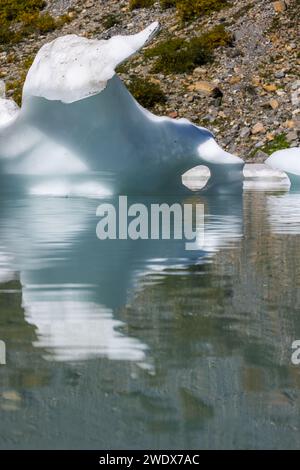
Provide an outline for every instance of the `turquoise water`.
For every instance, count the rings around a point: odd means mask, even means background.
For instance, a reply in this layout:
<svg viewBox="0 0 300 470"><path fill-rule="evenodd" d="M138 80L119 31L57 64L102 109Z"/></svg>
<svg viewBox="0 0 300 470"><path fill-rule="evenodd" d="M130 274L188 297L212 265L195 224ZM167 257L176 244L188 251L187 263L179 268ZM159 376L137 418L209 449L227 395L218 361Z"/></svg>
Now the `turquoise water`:
<svg viewBox="0 0 300 470"><path fill-rule="evenodd" d="M291 364L292 343L300 337L300 192L245 191L243 195L200 198L192 195L187 201L200 202L205 205L205 245L199 252L186 252L183 241L99 241L96 236L96 209L99 204L96 200L2 196L0 207L0 339L6 342L8 364L0 366L0 449L54 448L123 449L179 449L300 448L300 367Z"/></svg>

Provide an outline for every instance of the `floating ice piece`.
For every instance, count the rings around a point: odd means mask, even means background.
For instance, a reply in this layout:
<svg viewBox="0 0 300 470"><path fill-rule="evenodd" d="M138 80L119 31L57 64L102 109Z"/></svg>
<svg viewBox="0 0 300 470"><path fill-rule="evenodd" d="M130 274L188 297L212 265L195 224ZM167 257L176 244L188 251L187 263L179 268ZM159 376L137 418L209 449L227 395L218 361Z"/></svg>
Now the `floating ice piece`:
<svg viewBox="0 0 300 470"><path fill-rule="evenodd" d="M271 167L285 172L289 178L292 185L300 185L300 148L296 148L292 148L278 151L274 153L267 159L265 163Z"/></svg>
<svg viewBox="0 0 300 470"><path fill-rule="evenodd" d="M95 197L99 196L99 183L103 194L149 194L162 193L177 194L189 191L182 183L181 175L194 166L204 165L209 168L211 176L205 188L220 192L242 189L244 161L222 150L209 130L194 125L185 119L175 120L165 117L157 117L139 105L115 73L115 67L136 52L152 38L159 28L157 21L143 31L131 36L116 36L107 41L90 40L73 35L59 38L41 48L28 72L23 93L23 105L19 113L12 113L10 123L0 126L0 169L2 174L20 174L37 178L41 175L50 177L44 188L29 178L27 191L36 194L56 193L58 183L57 179L62 177L66 195L83 194L74 189L73 175L81 174L85 181L81 188L87 187L91 197L91 188L96 188ZM51 190L51 181L55 181L55 191ZM70 181L66 185L66 175Z"/></svg>
<svg viewBox="0 0 300 470"><path fill-rule="evenodd" d="M284 172L272 168L264 164L246 163L244 169L244 189L281 189L290 187L290 182L287 176ZM197 166L183 175L183 183L189 188L193 190L200 190L205 186L210 176L210 173L207 167L203 166Z"/></svg>

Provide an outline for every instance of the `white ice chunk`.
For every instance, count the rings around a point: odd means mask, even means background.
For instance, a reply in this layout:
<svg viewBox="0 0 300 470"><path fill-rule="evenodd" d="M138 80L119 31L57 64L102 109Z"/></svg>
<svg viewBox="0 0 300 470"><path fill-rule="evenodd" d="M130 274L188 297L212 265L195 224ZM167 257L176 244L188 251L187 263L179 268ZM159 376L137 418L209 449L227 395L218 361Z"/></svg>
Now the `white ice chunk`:
<svg viewBox="0 0 300 470"><path fill-rule="evenodd" d="M59 100L66 103L71 103L99 93L106 87L107 81L113 77L117 66L134 54L146 44L158 30L159 24L154 22L142 32L129 36L115 36L108 40L92 40L74 35L60 37L42 47L38 53L29 71L24 87L24 98L31 96L43 97L49 100Z"/></svg>
<svg viewBox="0 0 300 470"><path fill-rule="evenodd" d="M289 149L281 150L274 153L266 160L266 164L275 169L281 170L287 174L292 184L300 184L300 148L294 147Z"/></svg>

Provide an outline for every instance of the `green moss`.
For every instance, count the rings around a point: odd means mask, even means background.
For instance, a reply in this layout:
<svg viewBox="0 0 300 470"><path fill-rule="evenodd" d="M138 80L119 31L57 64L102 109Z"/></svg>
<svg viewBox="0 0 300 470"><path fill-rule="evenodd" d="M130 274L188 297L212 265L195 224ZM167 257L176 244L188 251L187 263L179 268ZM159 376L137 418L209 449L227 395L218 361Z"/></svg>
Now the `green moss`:
<svg viewBox="0 0 300 470"><path fill-rule="evenodd" d="M162 9L166 9L174 7L176 7L177 0L160 0L160 4L162 8Z"/></svg>
<svg viewBox="0 0 300 470"><path fill-rule="evenodd" d="M164 104L166 101L166 97L159 84L151 82L149 80L136 77L130 77L130 80L128 84L128 89L140 104L144 107L148 109L154 108L158 104Z"/></svg>
<svg viewBox="0 0 300 470"><path fill-rule="evenodd" d="M43 34L61 27L66 23L71 21L70 17L66 14L56 18L52 17L48 12L42 13L40 12L47 3L42 0L31 0L27 1L21 0L1 0L0 7L0 44L11 44L19 42L24 38L32 34L39 33Z"/></svg>
<svg viewBox="0 0 300 470"><path fill-rule="evenodd" d="M181 38L177 38L161 42L145 52L145 56L149 58L153 57L157 57L156 61L153 68L153 72L157 73L162 72L167 74L172 73L181 73L190 72L198 66L206 64L213 60L213 51L220 46L232 45L233 41L232 35L225 30L224 26L220 25L200 36L196 37L188 41Z"/></svg>
<svg viewBox="0 0 300 470"><path fill-rule="evenodd" d="M0 19L0 44L6 44L10 42L11 42L12 36L12 32L10 31L9 24L7 21L4 21Z"/></svg>
<svg viewBox="0 0 300 470"><path fill-rule="evenodd" d="M41 10L46 6L46 2L43 0L1 0L0 7L0 20L5 20L9 22L12 21L16 21L20 20L22 15L25 13L32 13L37 12Z"/></svg>
<svg viewBox="0 0 300 470"><path fill-rule="evenodd" d="M127 62L120 64L116 69L116 73L119 74L128 74L129 72L130 67L128 62Z"/></svg>
<svg viewBox="0 0 300 470"><path fill-rule="evenodd" d="M270 142L260 149L260 150L269 155L277 151L285 149L290 147L289 143L288 142L284 133L281 133L276 136L273 141Z"/></svg>
<svg viewBox="0 0 300 470"><path fill-rule="evenodd" d="M201 43L203 47L210 49L212 51L218 47L233 46L234 42L233 35L225 29L224 25L218 25L213 28L206 33L202 34L199 38L199 43Z"/></svg>
<svg viewBox="0 0 300 470"><path fill-rule="evenodd" d="M154 2L154 0L130 0L129 6L130 10L138 9L143 8L148 8L153 6Z"/></svg>
<svg viewBox="0 0 300 470"><path fill-rule="evenodd" d="M250 3L247 5L245 5L239 10L234 14L233 14L231 18L235 21L234 22L236 21L247 14L253 7L255 3Z"/></svg>
<svg viewBox="0 0 300 470"><path fill-rule="evenodd" d="M23 36L31 34L35 32L44 33L55 30L56 28L56 22L55 18L51 16L48 12L43 14L35 13L27 13L21 16L22 24L22 30Z"/></svg>
<svg viewBox="0 0 300 470"><path fill-rule="evenodd" d="M176 0L176 6L179 16L182 21L190 21L216 11L219 11L224 8L230 6L230 3L226 0Z"/></svg>
<svg viewBox="0 0 300 470"><path fill-rule="evenodd" d="M190 21L195 19L212 13L216 11L219 11L224 8L230 6L230 2L227 0L160 0L160 4L163 9L171 8L172 7L176 7L179 16L182 21Z"/></svg>
<svg viewBox="0 0 300 470"><path fill-rule="evenodd" d="M103 17L102 22L105 29L109 29L116 25L120 24L120 20L119 16L112 14L108 14Z"/></svg>
<svg viewBox="0 0 300 470"><path fill-rule="evenodd" d="M34 58L33 56L28 56L24 61L21 66L19 77L19 78L15 80L9 81L6 84L6 88L7 92L12 92L11 96L18 105L21 106L22 102L22 95L23 87L26 77L27 73L33 62Z"/></svg>
<svg viewBox="0 0 300 470"><path fill-rule="evenodd" d="M168 41L164 41L146 52L146 56L149 57L158 56L152 70L156 73L162 72L167 74L174 73L182 73L189 72L198 66L212 61L212 57L211 53L196 42L195 39L188 41L180 38L176 38Z"/></svg>
<svg viewBox="0 0 300 470"><path fill-rule="evenodd" d="M20 106L22 101L22 95L23 81L20 79L15 79L17 80L12 80L7 82L6 85L6 91L8 92L12 92L11 96L16 103Z"/></svg>

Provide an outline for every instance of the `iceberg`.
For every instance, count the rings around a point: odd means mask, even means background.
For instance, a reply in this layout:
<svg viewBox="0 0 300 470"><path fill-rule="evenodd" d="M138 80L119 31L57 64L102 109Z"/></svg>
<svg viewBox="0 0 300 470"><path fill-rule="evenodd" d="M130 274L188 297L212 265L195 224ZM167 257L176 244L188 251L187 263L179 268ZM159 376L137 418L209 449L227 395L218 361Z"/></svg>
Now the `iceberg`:
<svg viewBox="0 0 300 470"><path fill-rule="evenodd" d="M127 36L115 36L108 40L92 40L74 35L60 37L42 47L38 53L27 75L23 91L23 103L20 110L11 100L0 99L0 174L24 176L24 189L31 194L70 195L84 195L100 197L117 194L183 194L190 191L182 183L182 175L192 167L203 165L209 168L211 177L204 189L219 192L228 192L242 188L244 162L239 158L223 150L216 142L210 130L195 125L185 119L174 120L170 118L156 116L138 104L116 73L116 67L138 51L151 40L159 29L159 24L155 22L140 33Z"/></svg>
<svg viewBox="0 0 300 470"><path fill-rule="evenodd" d="M281 150L274 153L266 160L266 164L274 169L280 170L286 173L290 181L292 186L299 186L300 182L300 148L295 147L289 149Z"/></svg>

